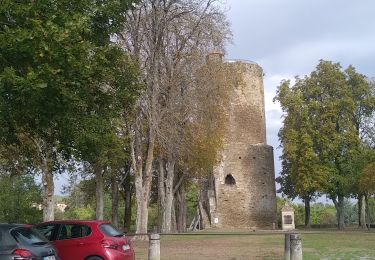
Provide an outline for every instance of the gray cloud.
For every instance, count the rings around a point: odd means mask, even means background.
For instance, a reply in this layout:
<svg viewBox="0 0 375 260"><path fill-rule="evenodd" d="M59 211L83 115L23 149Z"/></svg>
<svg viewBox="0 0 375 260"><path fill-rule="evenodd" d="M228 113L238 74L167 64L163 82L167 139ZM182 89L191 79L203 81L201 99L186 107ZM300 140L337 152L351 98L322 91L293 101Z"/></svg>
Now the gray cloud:
<svg viewBox="0 0 375 260"><path fill-rule="evenodd" d="M359 66L362 60L366 61L375 58L375 53L372 45L375 41L375 20L373 15L375 8L375 1L369 0L356 1L340 0L317 0L311 1L289 0L255 0L250 1L236 0L227 0L229 8L228 17L231 22L234 35L234 45L228 47L228 57L233 58L241 58L253 60L263 65L266 72L275 73L302 74L308 73L320 59L329 59ZM362 66L363 73L372 73L366 62L366 66Z"/></svg>
<svg viewBox="0 0 375 260"><path fill-rule="evenodd" d="M228 18L231 23L234 36L232 45L228 45L228 59L245 59L252 60L261 65L266 75L264 79L267 128L267 142L275 148L275 163L276 173L280 172L281 168L279 158L281 150L277 148L279 144L277 134L282 124L281 119L282 112L278 104L274 104L272 100L276 93L276 89L282 79L292 79L296 75L304 76L314 70L320 59L330 60L341 63L344 68L350 65L355 66L358 71L370 77L375 77L374 65L375 55L375 1L371 0L352 1L348 0L316 0L312 1L290 0L226 0L229 7Z"/></svg>

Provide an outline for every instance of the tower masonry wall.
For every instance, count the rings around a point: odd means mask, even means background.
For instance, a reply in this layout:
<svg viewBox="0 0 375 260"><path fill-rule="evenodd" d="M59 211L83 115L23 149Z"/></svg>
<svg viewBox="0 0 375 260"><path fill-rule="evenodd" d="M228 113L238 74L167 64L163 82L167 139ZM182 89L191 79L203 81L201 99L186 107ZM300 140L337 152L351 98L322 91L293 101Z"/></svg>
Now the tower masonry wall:
<svg viewBox="0 0 375 260"><path fill-rule="evenodd" d="M211 212L211 226L221 228L262 228L270 229L277 223L276 210L276 197L273 152L273 148L266 144L266 132L264 102L263 73L262 69L258 64L238 62L227 63L229 74L234 75L235 85L231 94L230 105L228 109L228 126L220 161L214 170L216 206Z"/></svg>

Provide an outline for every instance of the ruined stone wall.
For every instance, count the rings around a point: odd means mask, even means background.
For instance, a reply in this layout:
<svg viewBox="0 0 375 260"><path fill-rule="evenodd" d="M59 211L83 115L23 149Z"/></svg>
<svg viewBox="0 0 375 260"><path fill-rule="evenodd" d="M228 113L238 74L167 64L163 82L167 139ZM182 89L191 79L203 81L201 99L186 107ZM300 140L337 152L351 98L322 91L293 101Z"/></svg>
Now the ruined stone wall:
<svg viewBox="0 0 375 260"><path fill-rule="evenodd" d="M214 192L215 200L210 202L211 226L221 228L273 228L273 223L277 223L276 210L276 198L273 153L273 147L266 145L266 133L264 103L263 72L261 67L254 63L234 62L227 62L228 70L235 82L231 97L230 107L228 109L228 127L220 162L214 170L215 183Z"/></svg>

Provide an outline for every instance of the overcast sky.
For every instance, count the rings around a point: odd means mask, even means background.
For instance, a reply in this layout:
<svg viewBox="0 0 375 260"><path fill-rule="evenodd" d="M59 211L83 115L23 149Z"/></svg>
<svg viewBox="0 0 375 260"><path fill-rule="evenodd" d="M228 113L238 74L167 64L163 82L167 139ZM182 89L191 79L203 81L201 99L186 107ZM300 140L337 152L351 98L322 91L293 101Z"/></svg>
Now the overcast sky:
<svg viewBox="0 0 375 260"><path fill-rule="evenodd" d="M278 159L280 152L277 133L281 125L281 111L279 105L272 102L277 87L281 80L291 78L297 75L306 75L313 71L320 59L338 62L345 68L351 64L360 72L370 77L375 77L374 65L375 61L375 0L370 0L242 0L226 0L228 10L227 17L231 24L233 35L233 44L227 46L227 59L243 59L255 61L262 67L265 73L264 83L265 87L265 97L267 125L267 142L275 148L275 156L276 176L280 171L280 163Z"/></svg>

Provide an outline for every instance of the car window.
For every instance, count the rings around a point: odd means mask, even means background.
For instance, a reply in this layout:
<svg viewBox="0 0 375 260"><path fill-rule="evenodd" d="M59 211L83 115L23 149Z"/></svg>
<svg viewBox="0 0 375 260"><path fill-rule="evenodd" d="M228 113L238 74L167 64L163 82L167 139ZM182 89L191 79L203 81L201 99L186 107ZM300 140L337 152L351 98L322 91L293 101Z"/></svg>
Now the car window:
<svg viewBox="0 0 375 260"><path fill-rule="evenodd" d="M51 241L55 240L55 238L57 234L58 229L58 225L54 224L48 224L44 225L36 226L35 228L43 235L49 240Z"/></svg>
<svg viewBox="0 0 375 260"><path fill-rule="evenodd" d="M63 224L65 225L61 225L60 231L59 233L58 240L70 239L79 238L85 237L90 235L91 233L91 229L90 227L86 225L76 224Z"/></svg>
<svg viewBox="0 0 375 260"><path fill-rule="evenodd" d="M101 226L100 224L100 229L104 234L108 236L111 236L116 237L114 236L120 237L124 235L124 233L117 229L117 228L110 224L102 224Z"/></svg>
<svg viewBox="0 0 375 260"><path fill-rule="evenodd" d="M9 234L9 229L8 232L4 230L1 230L0 233L1 234L0 241L0 251L6 251L10 250L16 246L16 242L13 237Z"/></svg>
<svg viewBox="0 0 375 260"><path fill-rule="evenodd" d="M45 244L49 241L38 232L32 228L24 227L19 227L14 229L10 232L16 241L23 245L40 245Z"/></svg>

